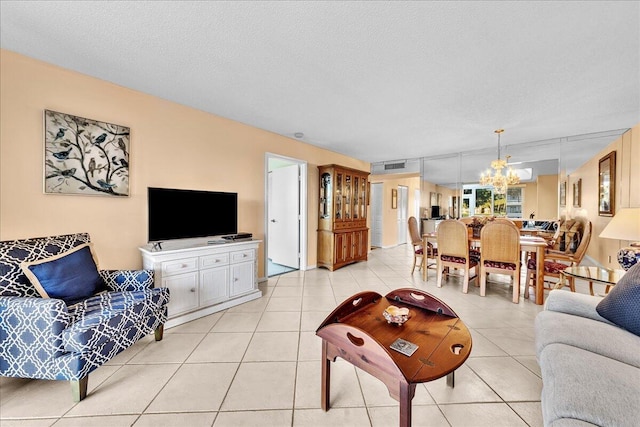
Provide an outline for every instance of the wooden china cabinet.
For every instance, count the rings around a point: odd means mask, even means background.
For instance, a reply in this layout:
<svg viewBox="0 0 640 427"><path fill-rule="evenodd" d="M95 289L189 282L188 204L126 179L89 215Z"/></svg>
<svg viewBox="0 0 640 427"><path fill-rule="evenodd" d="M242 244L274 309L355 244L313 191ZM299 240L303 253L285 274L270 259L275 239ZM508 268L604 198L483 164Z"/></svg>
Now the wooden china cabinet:
<svg viewBox="0 0 640 427"><path fill-rule="evenodd" d="M319 166L320 186L318 240L318 248L317 261L318 267L325 267L332 271L345 265L359 261L367 260L368 250L367 208L368 202L368 172L332 164Z"/></svg>

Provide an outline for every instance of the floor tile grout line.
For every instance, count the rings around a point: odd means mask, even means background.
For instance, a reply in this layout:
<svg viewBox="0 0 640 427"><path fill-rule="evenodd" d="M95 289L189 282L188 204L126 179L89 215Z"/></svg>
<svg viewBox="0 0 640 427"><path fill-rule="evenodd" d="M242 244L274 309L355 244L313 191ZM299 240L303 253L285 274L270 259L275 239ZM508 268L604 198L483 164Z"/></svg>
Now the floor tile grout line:
<svg viewBox="0 0 640 427"><path fill-rule="evenodd" d="M408 287L425 290L430 293L436 290L430 288L436 285L430 281L415 280L412 276L407 274L401 269L407 266L400 266L402 263L402 256L392 253L382 260L373 260L370 267L359 269L353 269L344 271L348 274L349 281L362 290L366 289L367 276L371 277L372 285L378 292L384 294L385 289L392 290L401 286ZM302 336L303 330L302 319L306 312L316 312L316 310L303 309L305 288L311 289L312 283L309 279L313 277L312 282L323 282L325 279L331 287L331 294L336 305L340 304L344 300L337 297L337 291L340 285L339 281L344 280L345 275L324 272L321 274L306 274L303 271L302 292L301 304L298 316L299 324L297 330L297 349L294 376L293 395L291 411L291 425L295 425L296 415L296 411L301 411L311 409L309 408L296 408L296 391L298 387L298 377L301 359L300 356L300 350L302 343ZM214 424L218 419L218 415L222 412L258 412L263 410L246 410L242 409L226 411L221 411L221 408L228 396L229 391L243 363L253 363L249 361L244 362L250 343L244 350L242 357L221 401L220 406L217 411L205 411L208 412L215 412L215 416L211 423ZM268 294L268 298L267 302L260 310L257 322L251 333L249 344L258 332L258 326L264 318L269 302L274 295L274 291L278 286L278 281L272 286L267 282L263 285L267 288L273 288L269 290L265 289L264 295ZM522 415L516 411L511 403L518 403L522 401L508 401L504 399L493 389L489 385L486 379L479 376L477 372L470 368L474 375L476 375L488 389L497 395L501 403L505 403L520 419L526 423L527 414L524 411ZM187 364L188 358L192 356L196 348L201 344L203 339L209 334L221 318L218 318L212 326L203 334L203 338L197 343L191 351L179 364L180 365L171 377L166 381L161 390L163 390L168 384L181 367ZM479 304L473 302L481 302L469 298L469 303L467 309L467 302L463 303L464 309L457 310L484 310L492 306L488 297L485 305L484 301ZM364 398L362 384L358 375L358 387L362 396L365 410L367 414L369 424L373 426L374 416L370 410L379 406L369 406ZM450 425L451 424L445 415L441 407L456 404L456 403L437 403L433 396L425 386L427 393L439 411L444 420ZM505 356L512 358L519 366L539 377L532 369L518 359L519 355L513 355L506 351ZM99 383L98 387L114 375L124 366L131 364L135 365L138 364L129 362L136 356L132 355L127 361L117 365L117 369L102 381ZM524 322L526 317L536 315L535 311L523 308L522 310L518 310L518 315ZM502 347L495 343L489 338L483 335L483 337L503 351ZM541 403L538 399L527 400L521 402L528 403ZM479 404L483 402L470 402L457 403L457 405ZM135 423L145 414L143 410L140 414L129 414L132 415L137 415ZM447 293L440 293L435 296L446 300ZM153 344L149 341L145 346L136 352L136 354ZM397 277L391 277L390 271L398 272ZM461 300L456 300L454 306L460 303ZM527 357L531 357L531 355L524 355L520 358ZM500 311L507 308L499 306ZM59 421L64 415L55 419ZM344 299L348 299L348 296L344 295ZM481 356L489 358L494 356ZM149 365L152 363L140 363ZM360 408L358 405L353 408ZM406 282L406 286L401 283ZM225 309L225 314L229 311ZM144 410L148 410L148 405ZM151 401L157 397L157 394ZM494 294L495 297L500 295ZM448 286L452 288L456 286ZM263 409L266 411L270 409Z"/></svg>

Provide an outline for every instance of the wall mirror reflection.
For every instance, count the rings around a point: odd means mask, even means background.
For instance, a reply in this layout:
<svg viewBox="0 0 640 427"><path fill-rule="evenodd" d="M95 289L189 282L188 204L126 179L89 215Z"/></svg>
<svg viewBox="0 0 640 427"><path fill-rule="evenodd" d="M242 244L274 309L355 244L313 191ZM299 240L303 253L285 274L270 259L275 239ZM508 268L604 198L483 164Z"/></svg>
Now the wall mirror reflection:
<svg viewBox="0 0 640 427"><path fill-rule="evenodd" d="M615 212L615 170L616 152L614 151L600 159L599 164L599 216L613 216Z"/></svg>
<svg viewBox="0 0 640 427"><path fill-rule="evenodd" d="M420 189L419 206L416 210L422 218L433 218L434 192L441 217L459 218L477 215L489 215L531 219L538 221L555 220L563 216L571 216L578 207L574 207L573 198L566 200L572 190L567 177L599 154L602 149L618 138L626 129L608 131L529 142L509 143L512 136L506 134L501 156L519 178L518 184L508 186L504 192L496 192L505 196L498 197L481 193L481 200L477 201L477 189L484 187L480 185L481 174L491 168L491 163L498 157L492 136L487 136L487 147L463 152L404 160L406 172L420 177ZM601 206L603 215L612 215L611 206L615 192L607 192L607 184ZM372 174L400 174L404 172L396 168L385 171L385 162L372 164ZM580 188L579 208L595 210L595 206L584 206L584 189ZM610 171L615 171L615 167L610 167ZM437 198L438 193L443 197Z"/></svg>

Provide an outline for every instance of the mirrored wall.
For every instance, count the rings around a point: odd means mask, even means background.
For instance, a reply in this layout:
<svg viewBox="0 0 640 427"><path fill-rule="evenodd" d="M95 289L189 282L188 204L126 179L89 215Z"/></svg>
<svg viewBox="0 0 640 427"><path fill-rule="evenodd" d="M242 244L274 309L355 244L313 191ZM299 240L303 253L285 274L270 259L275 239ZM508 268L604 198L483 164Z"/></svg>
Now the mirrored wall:
<svg viewBox="0 0 640 427"><path fill-rule="evenodd" d="M421 218L441 218L452 217L457 218L476 215L491 215L542 220L556 219L559 215L560 181L587 162L601 150L629 129L616 130L519 144L506 145L501 148L501 159L508 159L508 164L516 172L520 179L519 183L510 187L502 194L497 194L491 186L483 186L479 184L481 174L489 169L492 161L498 158L498 147L488 148L433 157L424 157L420 159L421 192ZM439 209L433 209L431 205L434 194L439 202Z"/></svg>

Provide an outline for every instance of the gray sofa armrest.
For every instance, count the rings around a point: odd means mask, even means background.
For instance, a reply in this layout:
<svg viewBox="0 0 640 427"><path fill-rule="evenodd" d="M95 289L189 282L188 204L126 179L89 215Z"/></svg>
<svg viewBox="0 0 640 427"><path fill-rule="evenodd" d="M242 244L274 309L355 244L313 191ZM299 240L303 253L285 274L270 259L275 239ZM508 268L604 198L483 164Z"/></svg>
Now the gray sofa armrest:
<svg viewBox="0 0 640 427"><path fill-rule="evenodd" d="M614 324L598 314L596 307L603 298L589 295L576 293L558 289L558 290L551 290L545 302L545 310L554 311L578 316L602 322L613 325Z"/></svg>

